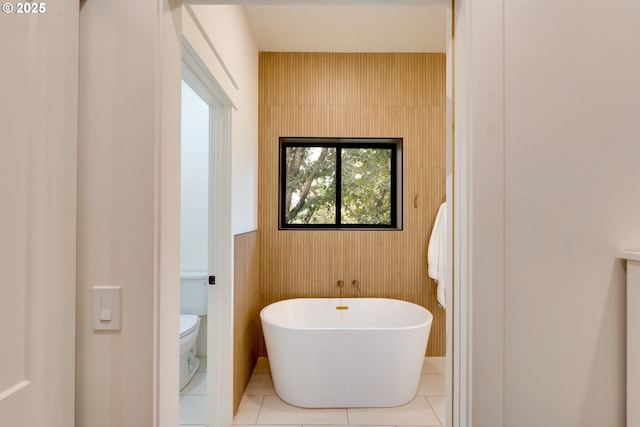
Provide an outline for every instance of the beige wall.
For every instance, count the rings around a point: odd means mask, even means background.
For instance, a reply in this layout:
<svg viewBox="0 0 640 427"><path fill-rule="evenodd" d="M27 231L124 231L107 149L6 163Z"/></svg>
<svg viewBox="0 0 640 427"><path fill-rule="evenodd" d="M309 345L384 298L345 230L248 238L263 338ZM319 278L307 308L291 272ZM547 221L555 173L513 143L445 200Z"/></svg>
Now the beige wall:
<svg viewBox="0 0 640 427"><path fill-rule="evenodd" d="M263 52L260 56L259 216L262 292L264 305L280 299L296 297L331 297L340 295L335 282L343 279L347 285L344 295L389 297L411 301L426 307L435 315L428 351L429 355L444 355L445 345L444 311L437 307L435 286L426 273L427 242L436 213L445 193L445 56L441 54L316 54ZM404 227L403 231L278 231L278 140L280 136L377 137L403 137L403 195ZM355 278L361 282L362 294L357 294L349 285Z"/></svg>
<svg viewBox="0 0 640 427"><path fill-rule="evenodd" d="M629 2L609 2L585 1L572 8L544 2L510 10L505 21L505 193L506 279L505 310L506 424L528 426L547 419L547 425L568 426L624 425L624 358L625 339L624 272L616 256L617 250L640 246L640 139L636 122L640 111L640 52L638 48L640 7ZM545 25L544 37L535 29Z"/></svg>
<svg viewBox="0 0 640 427"><path fill-rule="evenodd" d="M624 270L616 255L617 250L640 247L640 198L638 194L640 147L638 135L640 52L637 47L640 6L633 2L617 1L604 3L591 0L579 2L493 2L485 7L494 14L466 8L462 17L471 15L471 28L494 28L473 39L474 52L468 64L470 115L464 125L457 116L456 132L464 126L471 130L469 211L472 219L470 257L473 315L478 327L473 330L473 426L625 426L625 307ZM457 102L466 98L460 87L456 87Z"/></svg>
<svg viewBox="0 0 640 427"><path fill-rule="evenodd" d="M160 18L155 12L159 6L155 1L122 2L85 2L81 4L80 19L78 198L76 379L76 425L82 427L151 426L158 422L158 385L155 381L159 360L155 355L159 347L163 362L177 367L178 341L160 341L156 324L161 306L167 315L172 309L176 320L179 308L166 305L178 297L178 282L179 172L180 22L176 18L176 4L161 3ZM95 333L92 328L92 287L98 285L122 285L122 331ZM174 396L177 385L177 372L159 374L168 391ZM178 336L178 321L166 323L164 314L159 320L162 330L169 336ZM177 399L175 406L165 405L165 420L177 419ZM169 282L176 285L164 288L161 302L159 288ZM160 218L160 206L167 217Z"/></svg>

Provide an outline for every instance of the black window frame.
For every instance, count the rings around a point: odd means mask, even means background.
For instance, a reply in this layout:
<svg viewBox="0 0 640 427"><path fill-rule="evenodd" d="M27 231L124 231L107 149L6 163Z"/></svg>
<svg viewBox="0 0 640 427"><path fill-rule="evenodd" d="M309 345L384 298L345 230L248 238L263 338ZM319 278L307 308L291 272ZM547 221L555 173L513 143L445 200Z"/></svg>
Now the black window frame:
<svg viewBox="0 0 640 427"><path fill-rule="evenodd" d="M402 148L403 138L337 138L315 137L279 137L279 173L278 230L372 230L401 231L403 227L403 177ZM302 147L328 147L337 149L336 160L336 224L286 224L285 220L286 214L285 198L286 192L286 149L292 147ZM391 224L341 224L341 199L342 195L341 180L341 157L339 150L345 148L384 148L391 149Z"/></svg>

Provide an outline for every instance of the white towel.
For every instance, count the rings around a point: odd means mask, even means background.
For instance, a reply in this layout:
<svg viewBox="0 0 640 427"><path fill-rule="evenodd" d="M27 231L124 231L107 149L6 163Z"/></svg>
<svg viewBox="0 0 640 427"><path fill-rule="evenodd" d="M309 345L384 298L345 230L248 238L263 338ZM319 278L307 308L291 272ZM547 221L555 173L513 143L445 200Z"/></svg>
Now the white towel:
<svg viewBox="0 0 640 427"><path fill-rule="evenodd" d="M437 284L437 299L439 304L444 308L446 307L446 287L445 283L446 277L446 222L447 218L446 207L446 202L441 204L437 213L431 235L429 241L427 258L428 268L428 274Z"/></svg>

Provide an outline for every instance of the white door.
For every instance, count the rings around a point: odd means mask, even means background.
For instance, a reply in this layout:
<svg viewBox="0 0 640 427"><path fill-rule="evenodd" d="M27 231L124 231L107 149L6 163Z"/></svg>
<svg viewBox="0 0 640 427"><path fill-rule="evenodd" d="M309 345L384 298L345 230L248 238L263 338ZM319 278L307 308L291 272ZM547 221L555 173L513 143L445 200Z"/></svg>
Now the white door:
<svg viewBox="0 0 640 427"><path fill-rule="evenodd" d="M35 3L3 2L0 25L0 168L0 426L65 427L74 426L76 221L76 206L78 63L78 35L79 3L72 0L59 0L55 2Z"/></svg>

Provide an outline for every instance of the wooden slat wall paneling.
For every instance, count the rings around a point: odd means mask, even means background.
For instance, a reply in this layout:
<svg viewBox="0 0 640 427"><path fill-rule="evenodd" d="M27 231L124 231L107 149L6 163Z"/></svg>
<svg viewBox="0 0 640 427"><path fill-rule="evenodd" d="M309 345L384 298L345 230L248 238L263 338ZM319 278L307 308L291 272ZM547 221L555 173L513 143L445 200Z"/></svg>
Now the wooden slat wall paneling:
<svg viewBox="0 0 640 427"><path fill-rule="evenodd" d="M298 297L338 297L337 280L343 280L349 285L354 278L360 280L362 296L399 298L422 305L435 314L427 355L445 354L445 312L437 306L435 284L427 277L426 258L428 241L437 210L445 195L445 55L439 54L352 53L264 53L260 54L259 79L259 214L262 307L279 299ZM278 141L281 136L352 137L403 137L403 231L278 231ZM346 296L357 295L350 286L345 286Z"/></svg>
<svg viewBox="0 0 640 427"><path fill-rule="evenodd" d="M259 312L261 308L260 285L260 261L258 240L258 231L234 236L234 414L237 409L258 357L261 352L262 333L259 321Z"/></svg>

